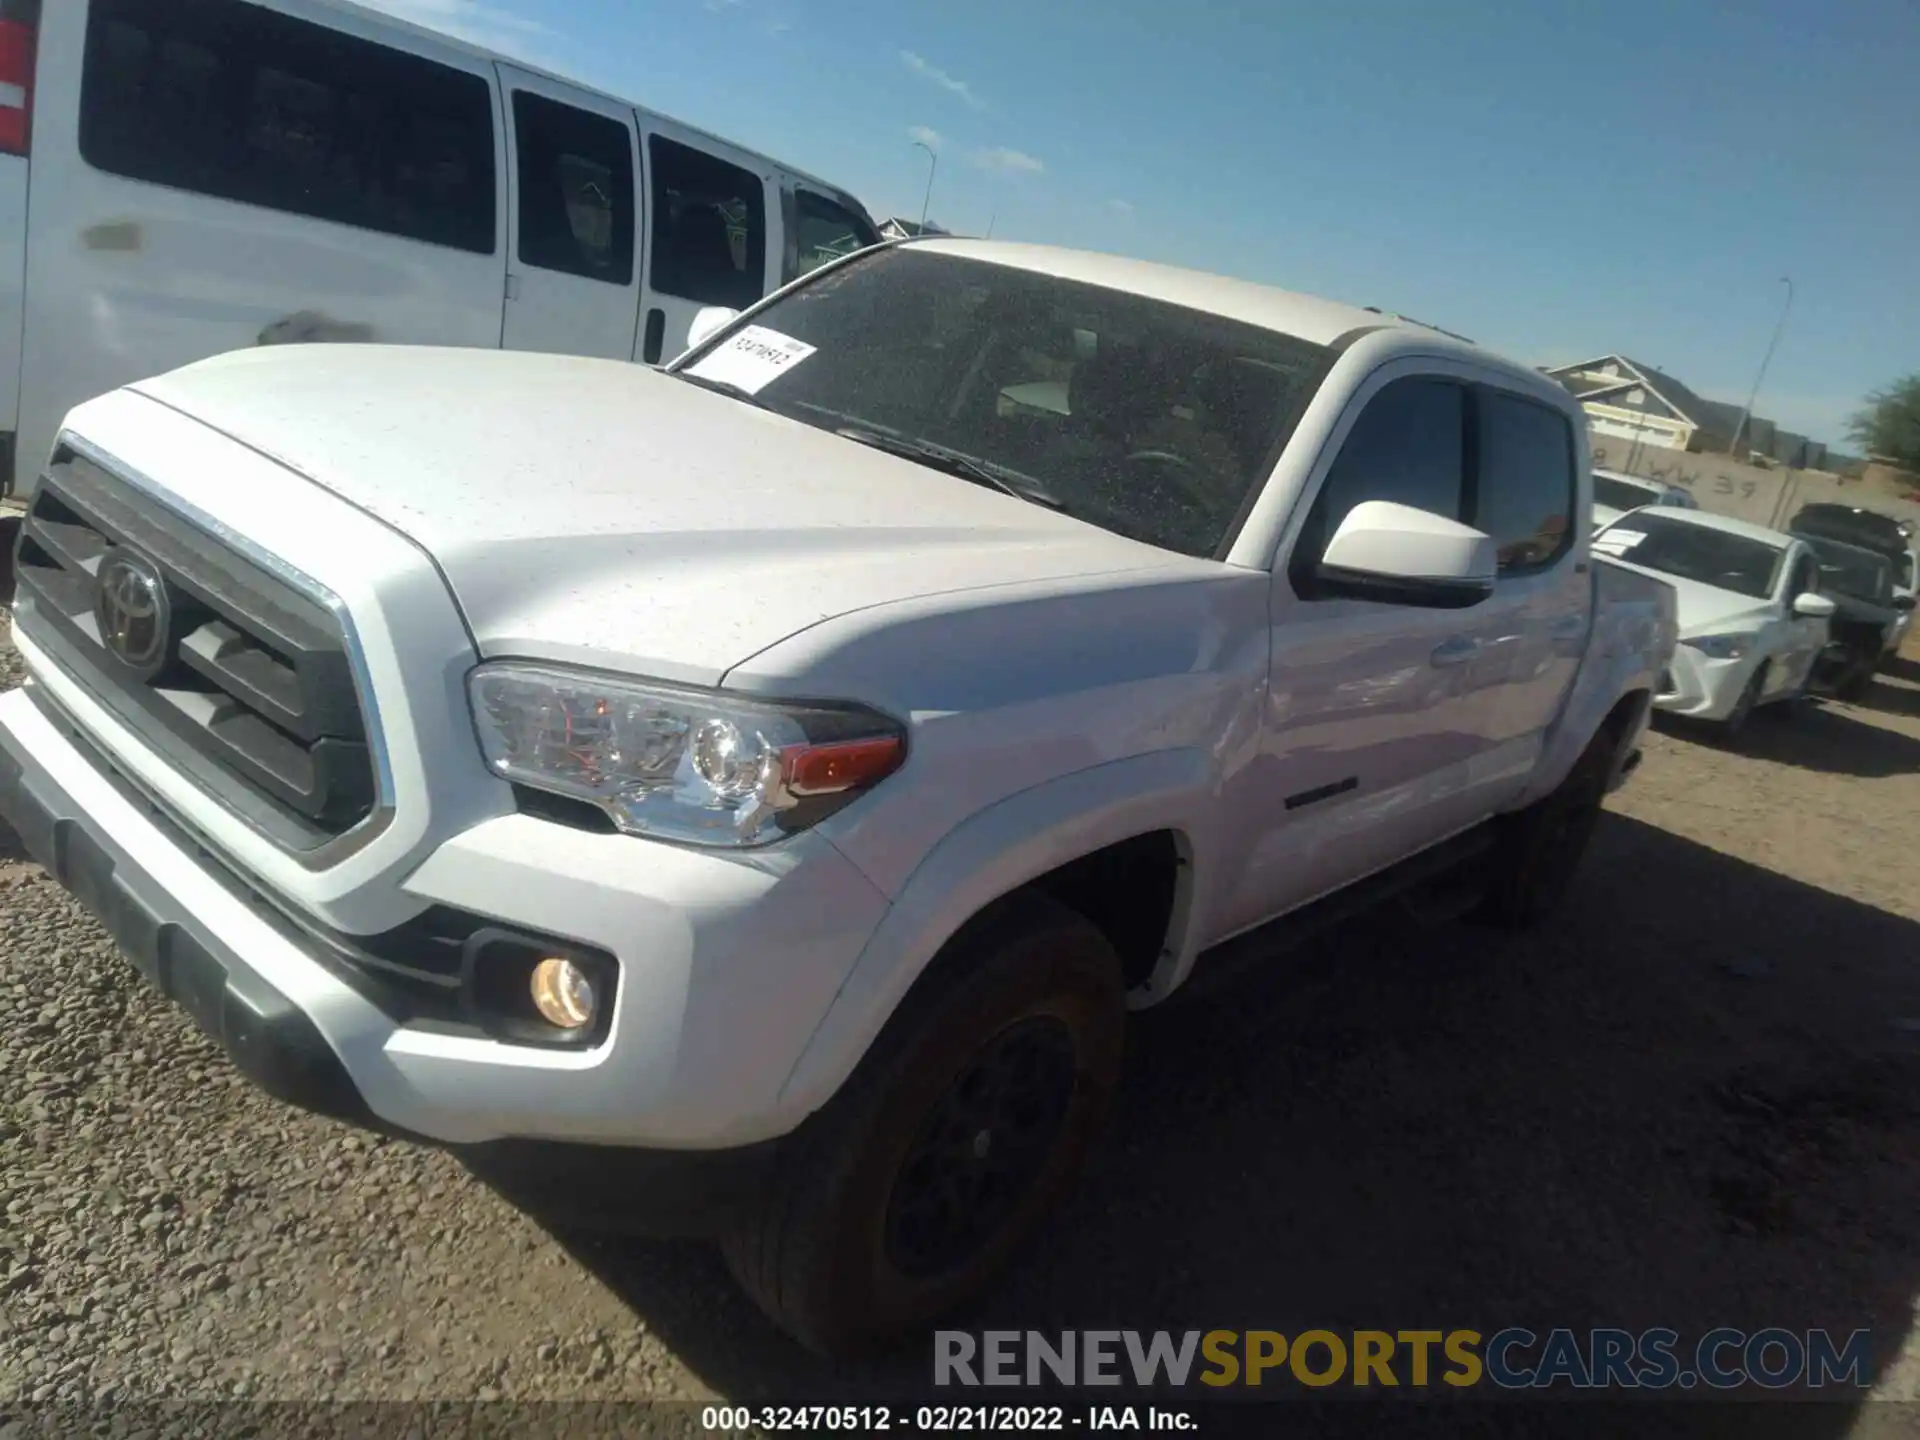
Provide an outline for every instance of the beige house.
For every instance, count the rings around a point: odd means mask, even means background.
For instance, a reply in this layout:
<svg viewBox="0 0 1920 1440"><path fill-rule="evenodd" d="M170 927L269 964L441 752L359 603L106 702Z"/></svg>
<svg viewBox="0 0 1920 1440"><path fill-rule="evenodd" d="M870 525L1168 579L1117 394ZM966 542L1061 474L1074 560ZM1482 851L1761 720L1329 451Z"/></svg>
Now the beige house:
<svg viewBox="0 0 1920 1440"><path fill-rule="evenodd" d="M1725 451L1739 419L1739 407L1703 399L1668 374L1618 354L1545 370L1579 399L1588 414L1594 435L1681 451Z"/></svg>

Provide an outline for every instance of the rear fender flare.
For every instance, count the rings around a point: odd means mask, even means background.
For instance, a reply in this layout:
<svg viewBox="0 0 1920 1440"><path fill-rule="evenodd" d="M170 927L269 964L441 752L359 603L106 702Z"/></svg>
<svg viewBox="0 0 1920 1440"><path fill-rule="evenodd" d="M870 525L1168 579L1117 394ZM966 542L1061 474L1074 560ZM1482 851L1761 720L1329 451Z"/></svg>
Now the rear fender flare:
<svg viewBox="0 0 1920 1440"><path fill-rule="evenodd" d="M1623 637L1596 635L1584 659L1574 687L1555 727L1550 731L1532 779L1514 808L1521 808L1548 796L1563 783L1621 701L1628 700L1635 706L1621 735L1610 785L1643 732L1651 713L1651 699L1658 681L1657 665L1643 648L1628 645Z"/></svg>

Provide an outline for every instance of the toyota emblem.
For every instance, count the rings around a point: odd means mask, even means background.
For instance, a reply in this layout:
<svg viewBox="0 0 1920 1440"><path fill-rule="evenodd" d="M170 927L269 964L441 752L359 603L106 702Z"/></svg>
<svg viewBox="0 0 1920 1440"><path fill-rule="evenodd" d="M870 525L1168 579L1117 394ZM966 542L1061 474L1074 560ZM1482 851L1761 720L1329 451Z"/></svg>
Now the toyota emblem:
<svg viewBox="0 0 1920 1440"><path fill-rule="evenodd" d="M142 556L118 547L100 564L95 583L94 612L104 646L129 667L148 676L158 671L166 659L170 638L171 607L166 584L155 567Z"/></svg>

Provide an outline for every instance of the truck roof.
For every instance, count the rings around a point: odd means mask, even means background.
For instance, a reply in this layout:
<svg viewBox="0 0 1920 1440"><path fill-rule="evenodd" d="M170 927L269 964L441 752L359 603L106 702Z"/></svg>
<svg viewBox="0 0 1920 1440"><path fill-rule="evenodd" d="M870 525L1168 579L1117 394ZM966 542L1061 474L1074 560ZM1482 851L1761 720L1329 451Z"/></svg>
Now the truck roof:
<svg viewBox="0 0 1920 1440"><path fill-rule="evenodd" d="M922 249L1026 269L1067 279L1143 295L1276 330L1314 344L1329 345L1356 330L1403 329L1448 347L1469 350L1482 360L1492 357L1470 342L1436 328L1381 311L1206 272L1096 252L1014 242L938 237L901 242Z"/></svg>

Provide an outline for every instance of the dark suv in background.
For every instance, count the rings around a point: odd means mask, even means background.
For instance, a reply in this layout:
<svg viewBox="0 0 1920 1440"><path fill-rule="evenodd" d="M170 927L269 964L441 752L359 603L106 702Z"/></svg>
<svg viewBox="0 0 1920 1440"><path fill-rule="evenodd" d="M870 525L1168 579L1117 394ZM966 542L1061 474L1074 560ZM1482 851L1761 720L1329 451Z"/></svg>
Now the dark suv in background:
<svg viewBox="0 0 1920 1440"><path fill-rule="evenodd" d="M1833 503L1814 503L1803 506L1788 524L1789 531L1811 542L1826 541L1873 552L1887 561L1889 595L1835 593L1834 598L1842 602L1842 613L1834 621L1834 641L1850 640L1849 649L1860 651L1871 641L1870 630L1878 635L1878 649L1866 671L1867 675L1898 650L1911 622L1917 587L1916 568L1920 568L1915 524L1860 507ZM1846 588L1858 592L1862 587L1857 583ZM1864 687L1864 675L1855 688Z"/></svg>

